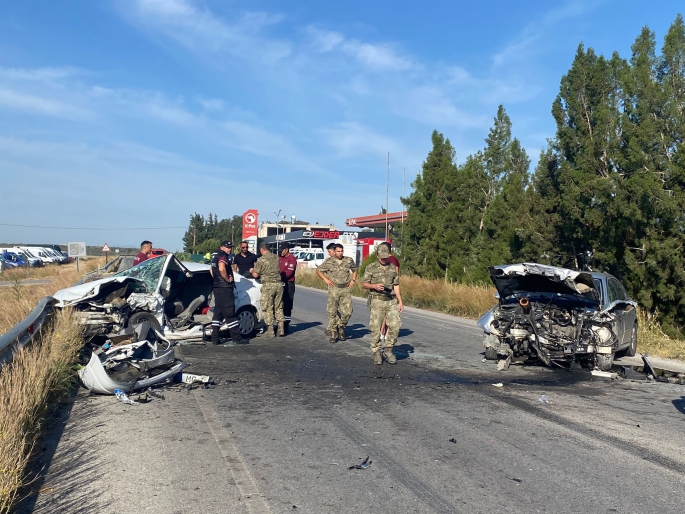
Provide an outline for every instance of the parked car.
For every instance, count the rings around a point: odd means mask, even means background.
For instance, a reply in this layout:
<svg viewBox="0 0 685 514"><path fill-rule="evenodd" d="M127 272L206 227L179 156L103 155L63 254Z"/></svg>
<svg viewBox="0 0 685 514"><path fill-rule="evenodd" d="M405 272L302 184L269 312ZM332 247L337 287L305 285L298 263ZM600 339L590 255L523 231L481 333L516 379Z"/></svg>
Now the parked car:
<svg viewBox="0 0 685 514"><path fill-rule="evenodd" d="M18 266L22 267L30 265L29 263L24 261L20 256L12 252L6 251L0 251L0 256L4 259L13 263Z"/></svg>
<svg viewBox="0 0 685 514"><path fill-rule="evenodd" d="M484 331L484 342L486 359L504 361L503 369L514 359L537 359L548 365L568 366L575 362L585 363L604 371L611 369L617 351L632 356L637 352L637 304L629 296L619 281L610 274L584 272L532 263L489 267L490 277L497 290L498 303L477 322Z"/></svg>
<svg viewBox="0 0 685 514"><path fill-rule="evenodd" d="M0 248L0 253L5 253L5 252L16 255L20 259L24 262L25 266L28 262L28 265L32 267L39 266L43 266L43 261L36 257L30 256L24 251L20 248L16 247L8 247L4 248Z"/></svg>
<svg viewBox="0 0 685 514"><path fill-rule="evenodd" d="M315 268L322 264L325 259L324 249L320 248L307 248L309 249L300 250L296 258L298 262L298 267L302 267Z"/></svg>
<svg viewBox="0 0 685 514"><path fill-rule="evenodd" d="M0 270L7 270L15 268L19 266L13 262L2 257L0 257Z"/></svg>
<svg viewBox="0 0 685 514"><path fill-rule="evenodd" d="M212 291L213 283L209 265L194 263L182 263L171 253L144 262L108 277L60 290L52 296L58 300L57 307L74 307L74 315L86 328L86 333L91 336L118 333L128 327L147 322L171 341L202 339L207 325L211 320L211 311L207 312L213 305ZM261 282L245 278L235 274L235 303L241 334L247 337L254 335L263 316L260 308ZM225 324L221 330L229 328Z"/></svg>

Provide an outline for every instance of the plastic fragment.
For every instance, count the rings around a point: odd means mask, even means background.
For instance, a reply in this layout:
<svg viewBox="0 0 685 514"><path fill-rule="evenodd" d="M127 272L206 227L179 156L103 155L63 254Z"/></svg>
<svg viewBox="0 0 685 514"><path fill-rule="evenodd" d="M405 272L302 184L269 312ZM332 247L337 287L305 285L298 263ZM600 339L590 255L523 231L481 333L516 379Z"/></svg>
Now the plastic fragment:
<svg viewBox="0 0 685 514"><path fill-rule="evenodd" d="M549 404L547 396L543 394L543 396L542 394L538 400L539 403L544 404Z"/></svg>
<svg viewBox="0 0 685 514"><path fill-rule="evenodd" d="M132 405L139 405L139 402L130 399L126 393L126 392L120 389L115 389L114 393L115 393L116 398L121 402L125 404Z"/></svg>

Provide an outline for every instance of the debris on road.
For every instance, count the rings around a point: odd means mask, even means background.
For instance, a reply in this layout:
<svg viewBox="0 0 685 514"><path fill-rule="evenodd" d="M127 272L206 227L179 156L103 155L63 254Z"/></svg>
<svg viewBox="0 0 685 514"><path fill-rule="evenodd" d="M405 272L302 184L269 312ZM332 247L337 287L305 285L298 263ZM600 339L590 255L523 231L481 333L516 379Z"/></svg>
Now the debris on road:
<svg viewBox="0 0 685 514"><path fill-rule="evenodd" d="M348 469L350 470L355 469L367 469L372 463L373 462L369 460L369 456L367 456L363 461L361 464L354 465L349 467Z"/></svg>
<svg viewBox="0 0 685 514"><path fill-rule="evenodd" d="M125 404L132 405L139 405L139 402L131 400L125 392L119 389L115 389L114 393L117 399L121 402Z"/></svg>
<svg viewBox="0 0 685 514"><path fill-rule="evenodd" d="M614 372L604 371L598 370L596 369L591 371L591 374L594 376L614 379L618 377L618 374Z"/></svg>
<svg viewBox="0 0 685 514"><path fill-rule="evenodd" d="M456 444L457 442L458 441L454 438L450 438L449 441L450 442Z"/></svg>
<svg viewBox="0 0 685 514"><path fill-rule="evenodd" d="M549 404L547 396L543 394L543 396L542 394L538 400L538 403L543 404Z"/></svg>
<svg viewBox="0 0 685 514"><path fill-rule="evenodd" d="M495 387L501 388L503 387L503 383L493 383L495 384L491 384Z"/></svg>
<svg viewBox="0 0 685 514"><path fill-rule="evenodd" d="M206 375L198 375L187 373L180 373L174 377L174 382L179 382L187 384L194 384L198 383L203 384L212 384L213 380L210 376Z"/></svg>

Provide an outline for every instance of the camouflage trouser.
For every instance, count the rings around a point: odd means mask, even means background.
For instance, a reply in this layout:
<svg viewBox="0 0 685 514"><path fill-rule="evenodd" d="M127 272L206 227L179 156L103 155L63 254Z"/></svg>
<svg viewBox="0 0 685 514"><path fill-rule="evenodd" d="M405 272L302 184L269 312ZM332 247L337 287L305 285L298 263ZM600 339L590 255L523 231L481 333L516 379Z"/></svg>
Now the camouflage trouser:
<svg viewBox="0 0 685 514"><path fill-rule="evenodd" d="M282 281L277 283L263 283L261 289L261 300L260 305L263 313L265 325L268 327L272 327L275 322L281 323L285 321L283 310L282 298L283 292L283 285Z"/></svg>
<svg viewBox="0 0 685 514"><path fill-rule="evenodd" d="M385 348L392 348L396 343L401 324L401 320L396 299L385 301L377 299L371 299L370 310L371 308L369 328L372 336L371 349L374 352L382 350L383 346L380 340L380 328L385 317L388 329L385 342Z"/></svg>
<svg viewBox="0 0 685 514"><path fill-rule="evenodd" d="M347 287L343 288L333 287L328 287L327 311L328 315L328 330L336 330L340 328L344 328L347 324L351 316L353 311L351 295L351 290Z"/></svg>

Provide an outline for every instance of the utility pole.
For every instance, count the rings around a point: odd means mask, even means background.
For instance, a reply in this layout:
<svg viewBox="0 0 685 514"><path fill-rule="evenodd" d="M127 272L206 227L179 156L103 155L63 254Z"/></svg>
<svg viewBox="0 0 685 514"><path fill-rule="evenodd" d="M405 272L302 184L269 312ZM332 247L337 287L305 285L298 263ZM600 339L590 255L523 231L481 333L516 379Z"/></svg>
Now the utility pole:
<svg viewBox="0 0 685 514"><path fill-rule="evenodd" d="M405 198L405 190L406 172L406 168L403 168L403 187L402 198ZM402 218L402 222L404 222L404 205L402 201L401 209L402 207L402 212L401 216Z"/></svg>
<svg viewBox="0 0 685 514"><path fill-rule="evenodd" d="M196 226L193 226L193 253L195 253L196 241Z"/></svg>
<svg viewBox="0 0 685 514"><path fill-rule="evenodd" d="M386 196L385 231L385 240L388 241L388 217L389 195L389 177L390 173L389 166L390 158L390 154L388 151L387 163L387 167L386 190Z"/></svg>

